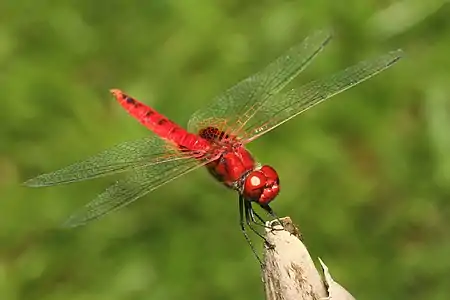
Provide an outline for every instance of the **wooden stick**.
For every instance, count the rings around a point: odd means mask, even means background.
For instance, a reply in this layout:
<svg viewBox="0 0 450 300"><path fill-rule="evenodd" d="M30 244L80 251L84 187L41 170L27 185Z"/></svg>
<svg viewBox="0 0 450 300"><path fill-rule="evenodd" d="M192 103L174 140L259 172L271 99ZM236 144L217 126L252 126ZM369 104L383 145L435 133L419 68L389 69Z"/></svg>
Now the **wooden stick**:
<svg viewBox="0 0 450 300"><path fill-rule="evenodd" d="M273 247L265 246L264 255L265 266L262 271L263 282L265 286L266 300L315 300L319 299L342 300L354 300L354 298L343 288L332 279L327 267L319 257L323 269L325 280L322 279L313 262L305 245L303 244L300 232L289 217L281 218L285 229L275 220L267 222L266 237L268 241Z"/></svg>

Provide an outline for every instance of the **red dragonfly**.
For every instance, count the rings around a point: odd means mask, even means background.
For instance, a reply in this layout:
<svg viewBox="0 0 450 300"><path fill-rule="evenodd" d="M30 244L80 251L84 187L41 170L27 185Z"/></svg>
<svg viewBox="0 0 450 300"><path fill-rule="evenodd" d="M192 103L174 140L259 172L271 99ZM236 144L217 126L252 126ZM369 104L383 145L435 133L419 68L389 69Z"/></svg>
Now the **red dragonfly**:
<svg viewBox="0 0 450 300"><path fill-rule="evenodd" d="M187 130L177 124L158 112L119 90L113 89L111 93L126 111L155 134L139 140L122 143L85 160L51 173L43 174L24 183L34 187L47 186L75 182L116 173L129 172L125 178L119 180L77 213L71 216L64 225L71 227L81 225L131 203L151 191L187 173L204 166L214 178L239 194L240 225L247 241L252 245L245 230L245 225L257 232L251 225L264 220L252 209L252 204L256 203L271 215L275 215L269 204L280 192L280 183L276 170L270 166L259 164L245 147L247 144L315 105L367 79L391 66L401 58L402 50L396 50L374 59L361 62L327 78L310 82L298 88L283 93L279 92L308 65L323 49L331 39L331 35L325 31L317 31L308 37L298 45L293 47L261 71L243 80L220 95L207 107L194 113L190 119Z"/></svg>

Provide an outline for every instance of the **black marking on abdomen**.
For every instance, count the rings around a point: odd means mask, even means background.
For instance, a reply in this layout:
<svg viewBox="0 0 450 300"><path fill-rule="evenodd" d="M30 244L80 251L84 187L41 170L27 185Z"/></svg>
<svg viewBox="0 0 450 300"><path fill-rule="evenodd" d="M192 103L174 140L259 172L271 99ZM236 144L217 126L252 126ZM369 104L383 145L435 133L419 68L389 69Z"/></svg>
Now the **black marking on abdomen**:
<svg viewBox="0 0 450 300"><path fill-rule="evenodd" d="M126 99L125 99L128 104L136 105L136 102L133 98L126 96Z"/></svg>
<svg viewBox="0 0 450 300"><path fill-rule="evenodd" d="M157 121L158 126L159 125L162 125L168 122L168 120L163 118Z"/></svg>

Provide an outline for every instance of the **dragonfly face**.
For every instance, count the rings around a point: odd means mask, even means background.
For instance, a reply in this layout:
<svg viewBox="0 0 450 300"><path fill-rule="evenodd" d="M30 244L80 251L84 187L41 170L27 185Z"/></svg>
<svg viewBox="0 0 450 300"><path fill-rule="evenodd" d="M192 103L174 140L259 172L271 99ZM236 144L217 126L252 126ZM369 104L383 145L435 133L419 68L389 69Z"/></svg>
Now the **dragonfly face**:
<svg viewBox="0 0 450 300"><path fill-rule="evenodd" d="M260 169L256 169L250 172L246 177L243 185L242 194L245 199L256 202L261 205L268 205L278 194L280 190L279 182L279 178L277 173L271 166L264 165Z"/></svg>

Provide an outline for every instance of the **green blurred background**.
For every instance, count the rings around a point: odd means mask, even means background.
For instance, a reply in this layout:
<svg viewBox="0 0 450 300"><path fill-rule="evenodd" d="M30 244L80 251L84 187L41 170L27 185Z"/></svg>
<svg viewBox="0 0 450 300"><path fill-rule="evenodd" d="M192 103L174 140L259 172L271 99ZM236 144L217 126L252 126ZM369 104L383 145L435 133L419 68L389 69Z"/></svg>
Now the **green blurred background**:
<svg viewBox="0 0 450 300"><path fill-rule="evenodd" d="M192 0L108 1L25 1L1 0L0 5L0 85L2 92L0 119L0 300L109 299L263 299L263 292L258 265L239 230L236 194L215 183L202 169L161 188L128 207L83 228L65 231L55 229L72 212L93 198L117 178L111 177L70 185L38 189L24 188L20 183L43 172L52 171L121 142L145 136L148 132L124 112L108 93L109 88L120 88L182 124L186 124L192 112L207 105L212 98L241 79L259 70L290 46L300 41L315 29L330 27L336 32L333 42L293 84L299 85L312 79L330 74L358 61L398 48L405 49L406 57L391 69L313 109L264 136L249 146L260 161L277 167L283 190L272 206L280 216L289 215L299 225L312 256L323 258L335 278L359 299L450 299L450 99L450 4L439 0L378 1L374 0L322 1L196 1Z"/></svg>

